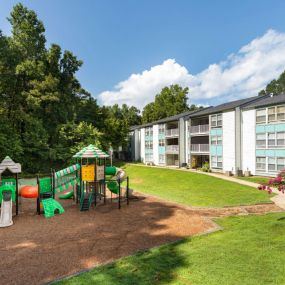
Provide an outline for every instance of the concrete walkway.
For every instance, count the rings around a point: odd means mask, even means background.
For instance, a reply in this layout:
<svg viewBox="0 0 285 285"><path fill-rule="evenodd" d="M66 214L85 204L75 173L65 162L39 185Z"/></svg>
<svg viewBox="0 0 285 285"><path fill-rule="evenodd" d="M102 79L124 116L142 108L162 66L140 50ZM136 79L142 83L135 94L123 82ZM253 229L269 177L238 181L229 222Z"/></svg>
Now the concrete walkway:
<svg viewBox="0 0 285 285"><path fill-rule="evenodd" d="M214 177L233 182L243 185L249 186L254 188L258 188L259 184L253 182L247 181L231 176L227 176L223 174L208 172L204 172L192 169L190 169L171 167L150 166L135 164L130 164L132 165L146 167L151 167L165 169L165 168L179 171L183 171L188 172L197 173ZM281 193L275 188L273 188L273 193L278 194L270 199L279 207L285 210L285 194Z"/></svg>

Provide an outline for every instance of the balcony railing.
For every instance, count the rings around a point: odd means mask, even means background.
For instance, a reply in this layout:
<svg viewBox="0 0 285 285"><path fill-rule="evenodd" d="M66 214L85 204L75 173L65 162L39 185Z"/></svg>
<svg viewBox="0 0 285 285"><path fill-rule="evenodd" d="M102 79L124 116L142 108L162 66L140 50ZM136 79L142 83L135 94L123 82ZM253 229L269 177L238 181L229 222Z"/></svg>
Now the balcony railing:
<svg viewBox="0 0 285 285"><path fill-rule="evenodd" d="M166 148L166 152L171 153L178 153L179 151L179 146L177 145L167 145Z"/></svg>
<svg viewBox="0 0 285 285"><path fill-rule="evenodd" d="M209 152L209 144L191 144L191 152L202 153Z"/></svg>
<svg viewBox="0 0 285 285"><path fill-rule="evenodd" d="M176 129L167 129L165 133L165 136L170 137L178 136L179 135L179 131L178 128Z"/></svg>
<svg viewBox="0 0 285 285"><path fill-rule="evenodd" d="M209 131L209 125L199 125L195 126L191 126L190 129L191 134L199 134L208 133Z"/></svg>

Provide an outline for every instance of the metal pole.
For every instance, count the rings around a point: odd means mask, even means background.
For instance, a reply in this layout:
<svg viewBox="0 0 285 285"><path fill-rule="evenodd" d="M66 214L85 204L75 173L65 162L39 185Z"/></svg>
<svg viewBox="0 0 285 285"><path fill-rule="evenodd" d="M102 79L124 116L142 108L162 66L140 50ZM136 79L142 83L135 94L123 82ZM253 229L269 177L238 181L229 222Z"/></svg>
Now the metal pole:
<svg viewBox="0 0 285 285"><path fill-rule="evenodd" d="M118 180L119 186L119 196L118 205L118 209L122 208L121 207L121 183L120 179Z"/></svg>
<svg viewBox="0 0 285 285"><path fill-rule="evenodd" d="M18 173L16 173L16 194L15 192L16 196L15 198L16 200L16 215L18 215Z"/></svg>
<svg viewBox="0 0 285 285"><path fill-rule="evenodd" d="M127 183L126 192L127 190L126 195L127 201L127 205L129 205L129 178L127 175Z"/></svg>
<svg viewBox="0 0 285 285"><path fill-rule="evenodd" d="M39 216L40 214L40 186L39 179L39 175L37 175L37 179L38 191L37 206L37 212Z"/></svg>

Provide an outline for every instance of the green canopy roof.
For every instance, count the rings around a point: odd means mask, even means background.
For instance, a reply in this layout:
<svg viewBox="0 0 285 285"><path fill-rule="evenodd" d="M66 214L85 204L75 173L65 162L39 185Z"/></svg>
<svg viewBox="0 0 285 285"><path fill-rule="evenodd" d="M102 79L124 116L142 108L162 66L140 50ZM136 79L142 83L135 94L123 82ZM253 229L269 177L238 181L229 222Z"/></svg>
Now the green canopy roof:
<svg viewBox="0 0 285 285"><path fill-rule="evenodd" d="M77 153L72 157L77 158L107 158L110 156L98 148L91 144L90 145L84 148Z"/></svg>

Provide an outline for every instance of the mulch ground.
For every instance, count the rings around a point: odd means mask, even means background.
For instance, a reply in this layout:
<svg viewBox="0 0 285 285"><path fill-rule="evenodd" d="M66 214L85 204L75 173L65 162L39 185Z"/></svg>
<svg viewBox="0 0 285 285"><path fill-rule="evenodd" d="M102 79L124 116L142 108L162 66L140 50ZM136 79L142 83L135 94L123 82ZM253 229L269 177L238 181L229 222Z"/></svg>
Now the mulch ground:
<svg viewBox="0 0 285 285"><path fill-rule="evenodd" d="M237 215L258 214L281 211L282 210L273 204L222 208L201 208L189 207L170 202L157 198L136 193L138 199L131 200L129 206L123 204L119 211L115 202L97 206L86 212L80 212L78 206L71 200L60 200L65 209L65 213L48 219L35 214L36 204L34 199L23 199L20 210L20 215L13 218L14 226L0 229L0 284L41 284L88 269L100 264L107 263L124 256L133 254L138 251L174 241L186 237L218 230L220 228L210 218L215 217Z"/></svg>

